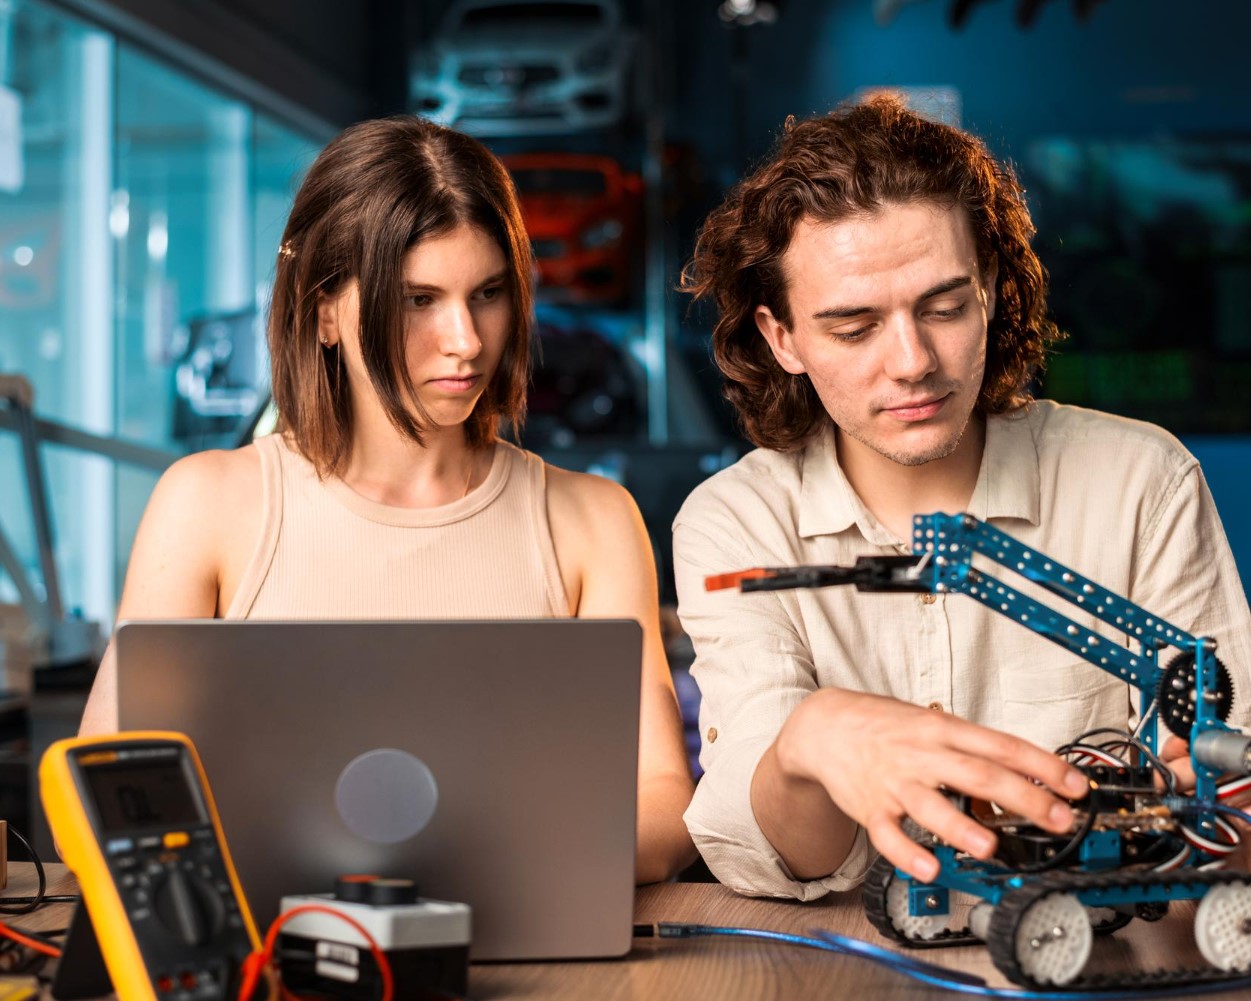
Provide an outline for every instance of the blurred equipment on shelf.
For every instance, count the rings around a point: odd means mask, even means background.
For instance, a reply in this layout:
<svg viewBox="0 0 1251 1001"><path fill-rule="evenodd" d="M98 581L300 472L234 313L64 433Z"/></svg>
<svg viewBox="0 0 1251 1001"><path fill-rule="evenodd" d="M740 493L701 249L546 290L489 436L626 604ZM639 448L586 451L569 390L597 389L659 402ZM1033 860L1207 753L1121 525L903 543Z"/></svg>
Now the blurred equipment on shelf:
<svg viewBox="0 0 1251 1001"><path fill-rule="evenodd" d="M627 111L631 65L637 33L624 25L617 0L456 0L429 42L415 54L410 77L410 107L415 113L481 137L550 134L609 127L618 123Z"/></svg>
<svg viewBox="0 0 1251 1001"><path fill-rule="evenodd" d="M23 605L0 603L0 698L30 694L32 687L32 676L34 653L37 637L32 636L31 622ZM6 545L1 539L0 546Z"/></svg>
<svg viewBox="0 0 1251 1001"><path fill-rule="evenodd" d="M262 353L262 336L256 311L247 310L229 314L212 314L195 318L187 326L186 344L174 369L174 392L171 433L174 440L196 450L215 446L230 447L241 423L252 422L265 397L257 385L265 380L265 360Z"/></svg>
<svg viewBox="0 0 1251 1001"><path fill-rule="evenodd" d="M642 181L639 175L625 171L619 162L608 156L553 152L508 155L502 158L514 178L538 268L538 297L548 300L584 304L626 304L632 297L633 277L641 275Z"/></svg>
<svg viewBox="0 0 1251 1001"><path fill-rule="evenodd" d="M781 3L777 0L723 0L717 8L718 16L729 25L743 27L760 24L773 25L779 17Z"/></svg>
<svg viewBox="0 0 1251 1001"><path fill-rule="evenodd" d="M1022 160L1022 181L1038 198L1039 249L1051 275L1049 303L1057 324L1071 335L1063 350L1050 361L1042 384L1045 396L1160 424L1179 435L1245 435L1251 432L1251 410L1246 405L1246 386L1251 374L1251 334L1244 311L1251 247L1251 142L1241 135L1154 136L1140 139L1094 139L1075 134L1035 139Z"/></svg>
<svg viewBox="0 0 1251 1001"><path fill-rule="evenodd" d="M537 328L536 355L524 437L528 448L565 447L590 439L632 438L641 432L641 412L638 384L642 376L634 374L632 361L625 351L604 334L588 326L564 327L540 320Z"/></svg>
<svg viewBox="0 0 1251 1001"><path fill-rule="evenodd" d="M964 28L974 8L991 3L993 0L950 0L947 17L948 24L955 29ZM1032 27L1042 7L1049 5L1057 0L1016 0L1014 18L1016 25L1026 29ZM874 10L880 24L888 23L898 9L917 0L874 0ZM1080 23L1088 20L1096 7L1105 0L1070 0L1071 11Z"/></svg>

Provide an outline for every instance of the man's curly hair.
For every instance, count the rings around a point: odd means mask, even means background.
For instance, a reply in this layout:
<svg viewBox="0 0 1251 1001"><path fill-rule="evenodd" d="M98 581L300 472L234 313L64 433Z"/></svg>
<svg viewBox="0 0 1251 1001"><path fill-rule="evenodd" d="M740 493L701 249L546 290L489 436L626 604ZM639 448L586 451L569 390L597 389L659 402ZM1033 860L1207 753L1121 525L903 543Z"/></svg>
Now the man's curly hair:
<svg viewBox="0 0 1251 1001"><path fill-rule="evenodd" d="M1005 413L1030 401L1030 381L1042 365L1048 346L1064 337L1046 314L1047 274L1029 242L1036 232L1012 167L995 160L982 141L968 133L909 112L899 98L886 94L803 121L788 120L772 158L735 187L701 227L693 257L682 274L682 290L714 303L719 314L712 336L714 357L725 379L724 394L736 409L748 437L758 446L779 450L798 449L829 418L808 377L796 377L781 369L753 319L756 308L763 304L783 326L791 327L783 258L799 222L806 218L827 222L876 211L885 205L927 201L964 208L971 225L981 271L997 266L995 314L989 325L986 368L976 408L983 414Z"/></svg>

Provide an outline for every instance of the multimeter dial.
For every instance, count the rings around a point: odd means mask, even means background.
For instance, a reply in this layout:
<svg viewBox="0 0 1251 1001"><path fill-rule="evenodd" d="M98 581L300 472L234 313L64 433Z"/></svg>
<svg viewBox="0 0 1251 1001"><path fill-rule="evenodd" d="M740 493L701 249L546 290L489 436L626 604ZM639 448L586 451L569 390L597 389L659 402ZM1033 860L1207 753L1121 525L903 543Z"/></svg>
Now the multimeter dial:
<svg viewBox="0 0 1251 1001"><path fill-rule="evenodd" d="M187 945L198 946L212 940L220 931L224 923L225 909L219 896L197 876L175 866L156 888L154 895L154 909L157 917L166 928Z"/></svg>

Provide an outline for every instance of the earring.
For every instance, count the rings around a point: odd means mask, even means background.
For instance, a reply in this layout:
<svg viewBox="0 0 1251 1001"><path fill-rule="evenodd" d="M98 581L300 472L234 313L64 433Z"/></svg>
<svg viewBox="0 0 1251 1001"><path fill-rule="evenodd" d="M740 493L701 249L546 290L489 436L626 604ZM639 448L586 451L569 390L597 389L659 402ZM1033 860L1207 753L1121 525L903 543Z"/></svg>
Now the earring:
<svg viewBox="0 0 1251 1001"><path fill-rule="evenodd" d="M329 346L329 342L326 336L322 335L319 339L322 346L327 347Z"/></svg>

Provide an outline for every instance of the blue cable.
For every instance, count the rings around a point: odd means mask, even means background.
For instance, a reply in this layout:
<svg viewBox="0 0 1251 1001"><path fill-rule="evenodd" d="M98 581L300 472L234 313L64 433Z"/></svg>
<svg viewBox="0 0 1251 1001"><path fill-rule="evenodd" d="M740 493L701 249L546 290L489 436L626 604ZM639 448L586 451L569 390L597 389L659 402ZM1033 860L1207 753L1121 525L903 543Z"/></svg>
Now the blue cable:
<svg viewBox="0 0 1251 1001"><path fill-rule="evenodd" d="M862 940L819 929L812 929L812 937L760 929L677 923L661 923L656 926L658 936L666 938L713 936L740 937L774 941L863 958L887 967L926 985L961 994L1015 1001L1148 1001L1165 996L1162 989L1126 989L1091 991L1034 991L990 987L983 978L912 958ZM1236 978L1190 985L1169 985L1169 997L1189 996L1251 988L1251 975Z"/></svg>
<svg viewBox="0 0 1251 1001"><path fill-rule="evenodd" d="M1245 811L1220 802L1189 800L1178 800L1172 797L1165 797L1162 802L1173 812L1190 813L1198 813L1208 811L1226 814L1251 826L1251 814Z"/></svg>

